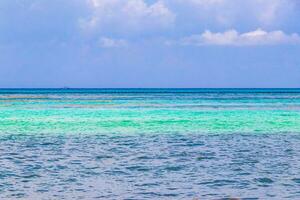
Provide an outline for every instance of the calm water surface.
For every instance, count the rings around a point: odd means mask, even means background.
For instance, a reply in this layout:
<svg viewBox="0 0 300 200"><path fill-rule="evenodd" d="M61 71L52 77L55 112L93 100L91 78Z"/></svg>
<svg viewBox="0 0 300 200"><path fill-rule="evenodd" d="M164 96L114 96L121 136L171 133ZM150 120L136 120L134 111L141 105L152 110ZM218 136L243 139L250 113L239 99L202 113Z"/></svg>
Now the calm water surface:
<svg viewBox="0 0 300 200"><path fill-rule="evenodd" d="M197 89L149 89L69 90L0 90L0 199L159 199L223 199L234 197L245 199L300 199L300 89L271 90Z"/></svg>

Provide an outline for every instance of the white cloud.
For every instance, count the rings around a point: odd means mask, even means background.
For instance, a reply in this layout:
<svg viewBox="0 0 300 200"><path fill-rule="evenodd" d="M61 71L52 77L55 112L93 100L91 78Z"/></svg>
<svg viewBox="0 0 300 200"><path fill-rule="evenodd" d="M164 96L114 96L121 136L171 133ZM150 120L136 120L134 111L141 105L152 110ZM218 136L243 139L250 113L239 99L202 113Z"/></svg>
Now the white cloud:
<svg viewBox="0 0 300 200"><path fill-rule="evenodd" d="M198 46L205 45L212 45L235 46L240 46L263 45L268 45L291 44L300 44L300 36L295 33L289 35L280 30L268 32L261 29L257 29L257 30L249 32L244 33L240 33L235 30L229 30L224 32L214 33L208 30L203 33L198 35L194 35L184 38L180 40L180 44L185 45L194 45Z"/></svg>
<svg viewBox="0 0 300 200"><path fill-rule="evenodd" d="M190 3L202 6L214 5L218 4L225 3L226 0L185 0L186 3ZM178 0L181 1L183 2L183 0Z"/></svg>
<svg viewBox="0 0 300 200"><path fill-rule="evenodd" d="M128 45L127 41L123 39L116 39L105 37L101 37L98 42L101 47L106 48L110 48L123 47Z"/></svg>
<svg viewBox="0 0 300 200"><path fill-rule="evenodd" d="M96 30L102 32L108 31L115 32L130 32L147 30L151 29L158 30L156 29L166 28L172 25L175 19L175 14L173 14L171 10L168 9L162 1L157 1L154 3L149 5L143 0L88 0L92 14L91 14L90 18L81 21L81 27L85 30Z"/></svg>
<svg viewBox="0 0 300 200"><path fill-rule="evenodd" d="M291 12L295 5L295 0L175 0L175 1L183 6L189 6L189 10L194 8L197 11L193 12L204 19L214 19L219 23L225 25L231 25L239 21L250 21L259 23L262 25L269 25L273 23L276 23L287 14ZM165 0L170 2L174 0Z"/></svg>

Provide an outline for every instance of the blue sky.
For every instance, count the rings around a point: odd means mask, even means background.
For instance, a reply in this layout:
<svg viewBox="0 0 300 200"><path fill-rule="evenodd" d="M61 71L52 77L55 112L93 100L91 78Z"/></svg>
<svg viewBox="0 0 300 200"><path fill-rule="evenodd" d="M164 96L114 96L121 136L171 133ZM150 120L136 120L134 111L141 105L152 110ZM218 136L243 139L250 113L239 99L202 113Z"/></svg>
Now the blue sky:
<svg viewBox="0 0 300 200"><path fill-rule="evenodd" d="M0 0L0 87L109 87L300 87L300 4L298 0Z"/></svg>

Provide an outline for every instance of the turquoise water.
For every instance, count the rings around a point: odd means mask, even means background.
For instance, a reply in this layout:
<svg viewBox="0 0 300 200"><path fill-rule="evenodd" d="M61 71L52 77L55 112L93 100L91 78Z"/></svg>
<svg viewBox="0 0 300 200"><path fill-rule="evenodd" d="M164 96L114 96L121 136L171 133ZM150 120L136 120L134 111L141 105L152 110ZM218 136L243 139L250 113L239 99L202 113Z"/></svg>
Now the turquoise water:
<svg viewBox="0 0 300 200"><path fill-rule="evenodd" d="M300 199L300 89L63 89L59 90L49 89L19 89L9 90L1 89L0 94L0 199L7 199L133 199L220 199L234 197L249 199Z"/></svg>

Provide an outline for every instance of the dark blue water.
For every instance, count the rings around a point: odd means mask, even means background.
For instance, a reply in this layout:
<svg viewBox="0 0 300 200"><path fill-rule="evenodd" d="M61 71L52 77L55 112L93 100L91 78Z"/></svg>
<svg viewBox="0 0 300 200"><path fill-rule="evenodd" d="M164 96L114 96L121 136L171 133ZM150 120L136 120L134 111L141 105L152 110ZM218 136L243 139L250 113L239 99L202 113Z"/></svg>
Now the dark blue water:
<svg viewBox="0 0 300 200"><path fill-rule="evenodd" d="M300 135L215 135L211 136L197 135L175 135L159 135L115 136L111 135L85 136L16 136L6 136L1 138L0 157L0 199L6 199L145 199L220 199L234 197L245 199L300 199Z"/></svg>
<svg viewBox="0 0 300 200"><path fill-rule="evenodd" d="M38 93L38 94L43 93L49 94L50 93L300 93L300 88L106 88L102 89L94 88L68 88L70 89L63 88L59 89L45 88L40 88L32 89L20 88L10 89L0 88L0 94L5 94L12 93L19 94L23 93L27 94Z"/></svg>

